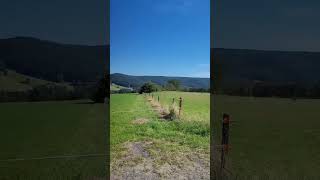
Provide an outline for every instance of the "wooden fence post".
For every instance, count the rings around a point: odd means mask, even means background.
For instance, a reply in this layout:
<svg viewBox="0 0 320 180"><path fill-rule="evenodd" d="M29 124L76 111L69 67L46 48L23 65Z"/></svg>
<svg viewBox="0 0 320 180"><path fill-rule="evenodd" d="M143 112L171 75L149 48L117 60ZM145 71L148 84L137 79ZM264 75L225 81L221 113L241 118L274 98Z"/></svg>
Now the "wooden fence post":
<svg viewBox="0 0 320 180"><path fill-rule="evenodd" d="M229 115L224 113L223 115L222 130L222 139L221 146L222 144L221 159L221 172L225 165L225 155L228 153L229 149L229 129L230 117Z"/></svg>
<svg viewBox="0 0 320 180"><path fill-rule="evenodd" d="M175 100L175 98L173 98L172 104L174 104Z"/></svg>
<svg viewBox="0 0 320 180"><path fill-rule="evenodd" d="M182 98L180 96L179 101L179 116L180 118L182 107Z"/></svg>
<svg viewBox="0 0 320 180"><path fill-rule="evenodd" d="M160 102L160 99L158 95L158 102Z"/></svg>

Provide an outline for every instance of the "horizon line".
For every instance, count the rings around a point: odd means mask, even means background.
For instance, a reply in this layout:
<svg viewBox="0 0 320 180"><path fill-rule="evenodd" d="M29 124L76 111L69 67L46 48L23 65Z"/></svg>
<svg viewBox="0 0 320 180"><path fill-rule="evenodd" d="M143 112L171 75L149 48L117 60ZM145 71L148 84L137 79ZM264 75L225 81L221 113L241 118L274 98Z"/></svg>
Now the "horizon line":
<svg viewBox="0 0 320 180"><path fill-rule="evenodd" d="M119 74L131 76L136 76L141 77L145 76L158 77L165 77L180 78L199 78L210 79L210 77L205 77L189 76L182 76L176 75L178 76L174 75L136 75L125 73L116 72L112 73L110 71L110 75L115 74Z"/></svg>
<svg viewBox="0 0 320 180"><path fill-rule="evenodd" d="M51 40L37 37L31 36L22 36L14 35L16 36L6 37L0 37L0 40L18 39L30 39L46 42L58 44L65 45L83 46L88 46L92 47L99 46L110 46L110 43L100 44L81 43L73 43L63 42L56 40Z"/></svg>
<svg viewBox="0 0 320 180"><path fill-rule="evenodd" d="M294 52L309 53L320 53L320 50L287 50L271 49L263 49L247 48L235 48L219 47L210 47L210 49L221 49L236 50L244 50L259 51L263 51L272 52L270 51L277 52Z"/></svg>

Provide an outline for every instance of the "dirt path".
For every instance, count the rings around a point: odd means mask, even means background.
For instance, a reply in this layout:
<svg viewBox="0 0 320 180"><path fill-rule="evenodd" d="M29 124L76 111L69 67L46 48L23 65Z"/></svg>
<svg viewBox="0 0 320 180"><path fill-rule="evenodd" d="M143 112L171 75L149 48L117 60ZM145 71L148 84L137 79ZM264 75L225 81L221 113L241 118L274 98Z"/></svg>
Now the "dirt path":
<svg viewBox="0 0 320 180"><path fill-rule="evenodd" d="M143 142L129 142L124 145L128 151L125 156L118 160L116 164L112 165L118 169L113 169L112 172L111 180L130 179L130 180L159 179L201 179L210 179L209 167L209 157L205 155L198 152L194 152L190 151L186 152L176 152L178 153L167 152L163 149L157 148L157 143L150 141Z"/></svg>

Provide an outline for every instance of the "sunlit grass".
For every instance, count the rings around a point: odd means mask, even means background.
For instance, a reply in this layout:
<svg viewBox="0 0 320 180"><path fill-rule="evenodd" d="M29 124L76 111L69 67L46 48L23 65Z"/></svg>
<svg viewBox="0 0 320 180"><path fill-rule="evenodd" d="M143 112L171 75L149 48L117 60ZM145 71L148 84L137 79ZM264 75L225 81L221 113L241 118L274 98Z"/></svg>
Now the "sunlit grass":
<svg viewBox="0 0 320 180"><path fill-rule="evenodd" d="M209 155L209 142L210 128L208 124L209 120L202 119L208 123L204 123L199 120L191 121L182 121L180 120L166 121L159 119L157 114L152 108L144 95L134 94L115 94L111 96L111 156L112 160L116 160L122 153L126 149L123 149L123 143L130 141L145 141L145 140L157 142L161 141L170 143L171 141L176 147L171 150L181 151L189 149L196 149L201 150ZM138 118L145 118L150 120L147 123L139 125L131 123ZM187 111L192 110L194 114L196 111L189 107L192 102L186 104L186 109L183 110L187 114L193 114ZM206 101L203 102L202 108L208 108L206 113L209 113L209 106L206 106ZM166 149L166 143L162 144L157 145L160 146L164 149ZM201 105L201 100L195 99L196 104ZM182 97L187 97L189 98L187 94L181 93ZM171 94L167 96L168 102ZM178 97L181 94L177 93ZM194 96L192 93L190 96ZM206 118L206 115L202 116ZM200 97L202 99L206 98Z"/></svg>

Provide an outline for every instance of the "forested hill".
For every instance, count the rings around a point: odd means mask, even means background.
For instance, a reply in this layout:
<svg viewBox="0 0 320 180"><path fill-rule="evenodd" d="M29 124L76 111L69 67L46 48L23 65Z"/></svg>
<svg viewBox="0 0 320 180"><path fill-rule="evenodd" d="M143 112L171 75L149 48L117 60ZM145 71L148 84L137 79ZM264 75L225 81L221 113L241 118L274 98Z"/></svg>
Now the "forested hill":
<svg viewBox="0 0 320 180"><path fill-rule="evenodd" d="M34 38L24 37L15 37L17 38L0 39L0 61L5 64L6 68L14 70L19 73L34 77L52 81L63 78L64 81L72 82L73 81L94 81L98 78L100 78L102 74L107 67L104 67L109 59L109 45L94 46L78 45L62 44L54 42L46 41Z"/></svg>
<svg viewBox="0 0 320 180"><path fill-rule="evenodd" d="M140 87L143 83L150 82L150 81L157 84L161 85L165 85L166 84L168 80L172 80L172 79L180 81L182 87L185 88L202 88L207 89L210 87L209 78L203 78L183 77L176 77L156 76L135 76L117 73L113 74L111 74L111 81L116 84L127 87L131 87L136 88Z"/></svg>
<svg viewBox="0 0 320 180"><path fill-rule="evenodd" d="M320 52L306 52L284 51L269 51L257 50L235 49L212 48L211 51L214 64L213 64L215 75L223 81L225 85L238 85L256 80L267 82L282 83L293 82L301 84L313 84L320 80Z"/></svg>

